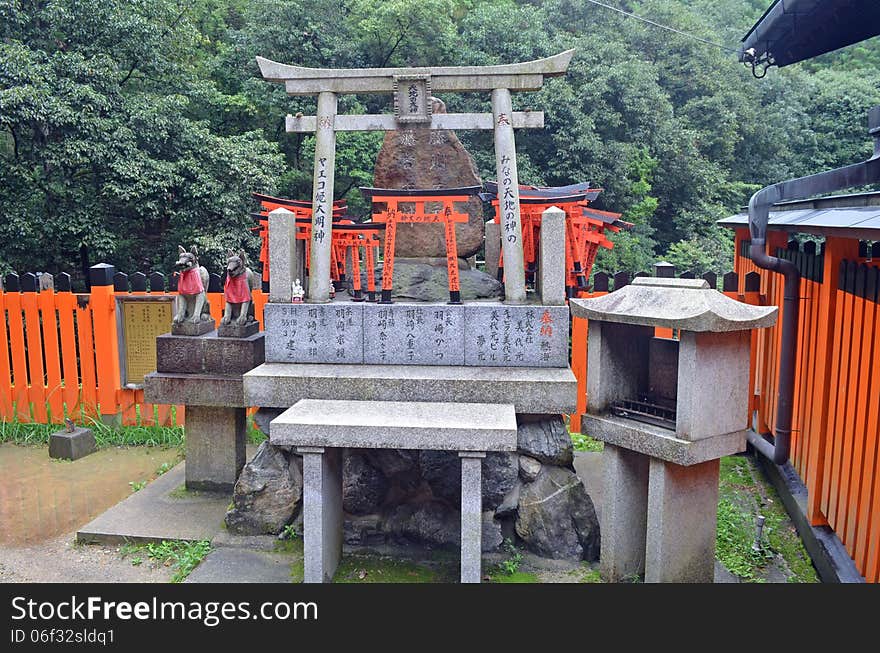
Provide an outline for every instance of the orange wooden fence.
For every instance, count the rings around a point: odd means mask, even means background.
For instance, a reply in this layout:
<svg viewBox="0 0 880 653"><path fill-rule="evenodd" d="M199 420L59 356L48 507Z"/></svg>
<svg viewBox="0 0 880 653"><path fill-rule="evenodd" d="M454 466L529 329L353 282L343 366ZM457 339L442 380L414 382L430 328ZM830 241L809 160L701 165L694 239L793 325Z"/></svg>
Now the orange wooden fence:
<svg viewBox="0 0 880 653"><path fill-rule="evenodd" d="M770 252L793 261L802 271L791 462L808 489L807 513L813 525L827 525L838 535L859 570L868 582L880 582L880 417L880 307L877 300L880 283L880 261L859 256L859 242L853 239L828 238L821 248L810 242L801 247L787 244L783 233L771 233ZM764 433L773 429L777 410L777 376L780 345L779 321L776 327L757 332L753 340L752 373L754 393L752 403L757 428ZM757 269L748 258L748 233L743 229L738 235L736 267L741 279L761 277L747 301L782 307L782 276Z"/></svg>
<svg viewBox="0 0 880 653"><path fill-rule="evenodd" d="M62 275L46 288L47 277L42 277L43 289L35 274L9 275L0 298L0 381L0 420L45 423L61 423L66 415L76 420L117 418L124 425L160 425L183 424L184 407L156 406L144 402L143 390L123 387L120 370L116 300L119 295L175 295L175 291L166 291L162 275L151 275L151 290L146 290L145 275L132 275L131 291L121 289L128 277L117 273L111 285L93 284L90 293L71 293L69 276ZM212 316L219 321L226 304L217 282L208 292ZM256 317L262 328L263 308L268 296L256 289L253 294Z"/></svg>

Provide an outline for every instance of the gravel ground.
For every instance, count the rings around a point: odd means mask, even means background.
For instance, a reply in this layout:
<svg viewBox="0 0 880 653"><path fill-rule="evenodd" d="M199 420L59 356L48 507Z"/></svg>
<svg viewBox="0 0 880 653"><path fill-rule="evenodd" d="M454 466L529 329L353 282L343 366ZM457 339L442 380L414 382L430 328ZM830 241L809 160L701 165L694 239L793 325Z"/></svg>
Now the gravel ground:
<svg viewBox="0 0 880 653"><path fill-rule="evenodd" d="M70 583L99 582L104 583L127 582L145 583L156 582L168 582L172 574L171 568L155 566L148 560L137 566L131 564L130 558L123 558L118 547L97 545L79 545L75 543L75 533L71 532L40 543L21 547L0 546L0 583L24 583L59 582Z"/></svg>

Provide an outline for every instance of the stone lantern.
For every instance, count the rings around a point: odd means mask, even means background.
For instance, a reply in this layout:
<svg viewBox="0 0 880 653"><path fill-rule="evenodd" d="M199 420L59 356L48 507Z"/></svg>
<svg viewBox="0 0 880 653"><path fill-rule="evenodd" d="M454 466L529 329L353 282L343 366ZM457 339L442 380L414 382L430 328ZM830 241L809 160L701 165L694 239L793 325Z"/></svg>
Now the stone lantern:
<svg viewBox="0 0 880 653"><path fill-rule="evenodd" d="M587 413L582 422L582 431L606 443L603 454L604 494L601 565L604 578L613 581L644 572L646 582L713 582L714 572L716 516L720 457L745 451L749 400L750 329L773 326L778 308L752 306L730 299L701 280L642 277L622 289L596 299L571 299L572 315L589 320ZM655 328L673 328L674 339L655 338Z"/></svg>

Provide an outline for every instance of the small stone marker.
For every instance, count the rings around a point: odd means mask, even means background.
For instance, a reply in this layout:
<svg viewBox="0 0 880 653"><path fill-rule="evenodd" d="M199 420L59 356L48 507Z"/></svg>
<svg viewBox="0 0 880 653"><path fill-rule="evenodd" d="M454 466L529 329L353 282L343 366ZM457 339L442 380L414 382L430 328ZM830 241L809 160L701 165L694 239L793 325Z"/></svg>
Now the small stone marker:
<svg viewBox="0 0 880 653"><path fill-rule="evenodd" d="M76 460L97 451L95 438L91 430L84 427L76 427L70 419L65 419L65 430L56 432L50 435L49 446L49 457L55 459Z"/></svg>

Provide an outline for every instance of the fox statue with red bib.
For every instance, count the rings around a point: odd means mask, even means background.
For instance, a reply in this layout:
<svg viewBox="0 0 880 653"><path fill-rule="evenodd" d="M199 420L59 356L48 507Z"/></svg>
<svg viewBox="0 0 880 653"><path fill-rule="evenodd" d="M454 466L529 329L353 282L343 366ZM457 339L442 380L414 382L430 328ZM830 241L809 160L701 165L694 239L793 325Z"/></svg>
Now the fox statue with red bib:
<svg viewBox="0 0 880 653"><path fill-rule="evenodd" d="M242 250L236 253L232 250L227 250L227 273L224 288L225 307L224 314L221 320L221 325L239 325L243 326L254 321L252 302L252 291L255 278L253 273L247 266L246 253Z"/></svg>
<svg viewBox="0 0 880 653"><path fill-rule="evenodd" d="M197 323L210 320L210 306L205 292L209 282L209 275L205 267L198 264L198 252L196 246L191 246L191 251L187 252L183 247L179 246L179 258L174 267L179 271L175 315L172 321L173 325L182 325L186 323Z"/></svg>

